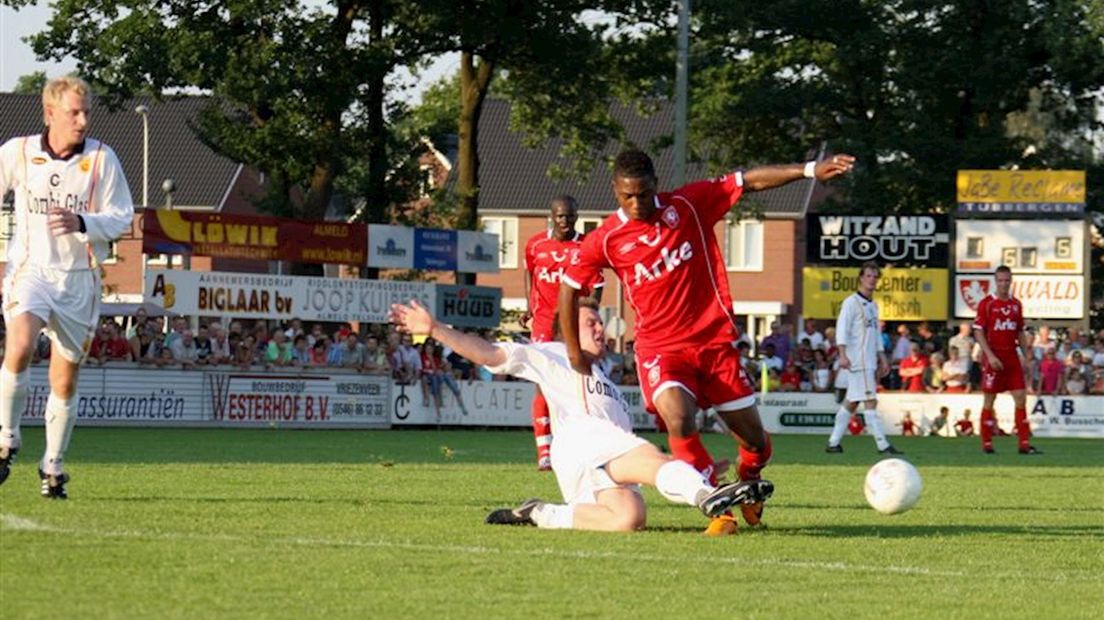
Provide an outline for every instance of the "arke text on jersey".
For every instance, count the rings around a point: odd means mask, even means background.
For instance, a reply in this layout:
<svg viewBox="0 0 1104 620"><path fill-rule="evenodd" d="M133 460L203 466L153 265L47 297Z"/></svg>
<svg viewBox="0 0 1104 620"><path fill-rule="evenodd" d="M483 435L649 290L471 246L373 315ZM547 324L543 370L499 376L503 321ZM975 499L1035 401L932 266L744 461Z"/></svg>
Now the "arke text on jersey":
<svg viewBox="0 0 1104 620"><path fill-rule="evenodd" d="M660 257L649 266L638 262L633 265L634 276L634 285L638 286L644 281L653 282L672 272L693 257L693 250L690 241L685 241L673 251L666 247L660 248Z"/></svg>

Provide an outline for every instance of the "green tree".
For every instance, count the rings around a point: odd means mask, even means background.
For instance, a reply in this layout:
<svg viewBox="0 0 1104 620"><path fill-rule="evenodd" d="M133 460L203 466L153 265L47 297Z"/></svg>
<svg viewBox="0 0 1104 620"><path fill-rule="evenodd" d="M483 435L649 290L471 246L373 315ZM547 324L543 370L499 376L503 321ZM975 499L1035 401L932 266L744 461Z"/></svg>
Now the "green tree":
<svg viewBox="0 0 1104 620"><path fill-rule="evenodd" d="M577 146L577 152L586 152L616 133L616 127L608 118L608 98L611 92L608 68L603 65L606 27L580 19L585 10L616 8L617 3L576 0L548 0L540 2L521 0L430 0L420 3L429 47L459 52L459 98L456 227L473 230L478 223L479 181L478 133L482 107L498 75L509 75L504 88L512 100L515 125L527 129L533 143L552 136L563 137L568 147Z"/></svg>
<svg viewBox="0 0 1104 620"><path fill-rule="evenodd" d="M692 105L694 146L696 155L721 164L770 159L797 160L804 150L826 138L834 150L855 152L861 162L851 181L849 205L857 210L911 212L953 208L955 171L962 168L1041 167L1087 167L1087 130L1099 125L1095 95L1104 85L1104 4L1060 0L993 2L969 0L934 2L915 0L843 0L837 3L775 2L766 10L747 0L704 0L696 10Z"/></svg>
<svg viewBox="0 0 1104 620"><path fill-rule="evenodd" d="M71 55L79 60L80 72L93 78L106 96L119 100L146 89L160 94L198 89L212 98L199 121L200 136L219 152L265 171L273 183L262 205L273 213L321 219L333 195L335 181L351 161L367 160L367 178L359 185L368 206L365 215L369 221L385 221L389 195L387 184L389 158L388 78L397 66L415 66L425 53L399 24L412 9L407 4L391 0L352 1L340 0L308 8L293 0L217 1L200 5L182 0L111 0L90 4L77 0L59 0L47 30L31 38L36 51L41 57ZM5 4L20 5L23 0L4 0Z"/></svg>
<svg viewBox="0 0 1104 620"><path fill-rule="evenodd" d="M14 94L27 94L31 95L40 94L47 81L47 77L45 71L36 71L29 74L23 75L18 78L15 86L12 91Z"/></svg>

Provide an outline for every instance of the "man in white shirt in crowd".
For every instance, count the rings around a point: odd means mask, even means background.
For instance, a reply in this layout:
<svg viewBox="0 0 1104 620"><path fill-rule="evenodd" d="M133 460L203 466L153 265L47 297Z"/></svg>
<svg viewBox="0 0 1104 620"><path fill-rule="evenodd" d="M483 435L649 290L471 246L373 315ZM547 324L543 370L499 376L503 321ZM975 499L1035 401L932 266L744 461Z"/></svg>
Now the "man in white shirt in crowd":
<svg viewBox="0 0 1104 620"><path fill-rule="evenodd" d="M815 327L815 319L806 319L804 322L804 331L797 336L797 341L800 345L800 341L808 339L810 348L814 350L824 347L824 337Z"/></svg>
<svg viewBox="0 0 1104 620"><path fill-rule="evenodd" d="M763 349L759 364L766 366L768 370L773 369L781 372L784 365L783 359L776 354L775 345L771 343L763 344Z"/></svg>
<svg viewBox="0 0 1104 620"><path fill-rule="evenodd" d="M968 358L961 355L959 350L956 346L950 345L948 351L949 358L942 364L942 376L945 392L964 392L968 391L969 383L969 371Z"/></svg>

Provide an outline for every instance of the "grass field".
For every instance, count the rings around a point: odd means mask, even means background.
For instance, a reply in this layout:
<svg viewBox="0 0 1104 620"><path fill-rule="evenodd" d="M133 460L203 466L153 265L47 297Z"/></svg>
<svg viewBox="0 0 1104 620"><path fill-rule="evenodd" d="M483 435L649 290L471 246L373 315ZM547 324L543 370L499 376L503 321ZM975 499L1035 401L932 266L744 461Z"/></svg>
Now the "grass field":
<svg viewBox="0 0 1104 620"><path fill-rule="evenodd" d="M914 511L887 518L865 506L861 480L877 457L869 437L846 439L844 455L824 455L822 436L777 436L774 461L766 473L778 488L765 516L770 528L716 540L700 536L705 520L692 508L670 504L648 489L649 532L608 534L485 526L486 511L535 495L558 500L553 476L534 471L530 435L523 432L78 429L67 462L73 476L68 503L39 498L34 464L42 445L42 429L24 430L26 449L0 493L0 606L3 618L414 618L614 618L949 618L1090 618L1104 611L1104 441L1037 440L1046 455L1021 458L1008 438L999 442L997 456L982 455L975 440L897 439L925 480L924 494ZM732 453L731 442L720 436L706 437L715 454Z"/></svg>

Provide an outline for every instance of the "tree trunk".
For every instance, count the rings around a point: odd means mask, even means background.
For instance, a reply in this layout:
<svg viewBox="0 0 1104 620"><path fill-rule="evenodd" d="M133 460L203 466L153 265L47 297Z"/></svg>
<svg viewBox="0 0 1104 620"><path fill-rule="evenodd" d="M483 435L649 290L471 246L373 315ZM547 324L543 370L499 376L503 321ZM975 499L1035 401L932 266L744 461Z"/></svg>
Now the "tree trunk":
<svg viewBox="0 0 1104 620"><path fill-rule="evenodd" d="M474 54L466 51L462 53L460 66L461 82L461 110L459 122L458 180L457 191L460 201L457 214L456 228L462 230L476 230L478 223L478 195L479 191L478 170L479 165L478 148L478 126L482 108L493 74L494 62L483 58L476 68ZM456 282L460 284L475 284L475 274L456 272Z"/></svg>
<svg viewBox="0 0 1104 620"><path fill-rule="evenodd" d="M387 129L385 123L385 79L390 67L387 62L379 61L374 65L372 73L366 77L366 105L368 120L368 177L365 192L366 207L364 214L364 222L380 224L389 222L386 182L388 168L387 149ZM368 8L369 14L370 42L375 45L382 44L384 37L385 10L384 1L378 0L370 3ZM380 269L363 266L360 271L362 279L378 279Z"/></svg>

